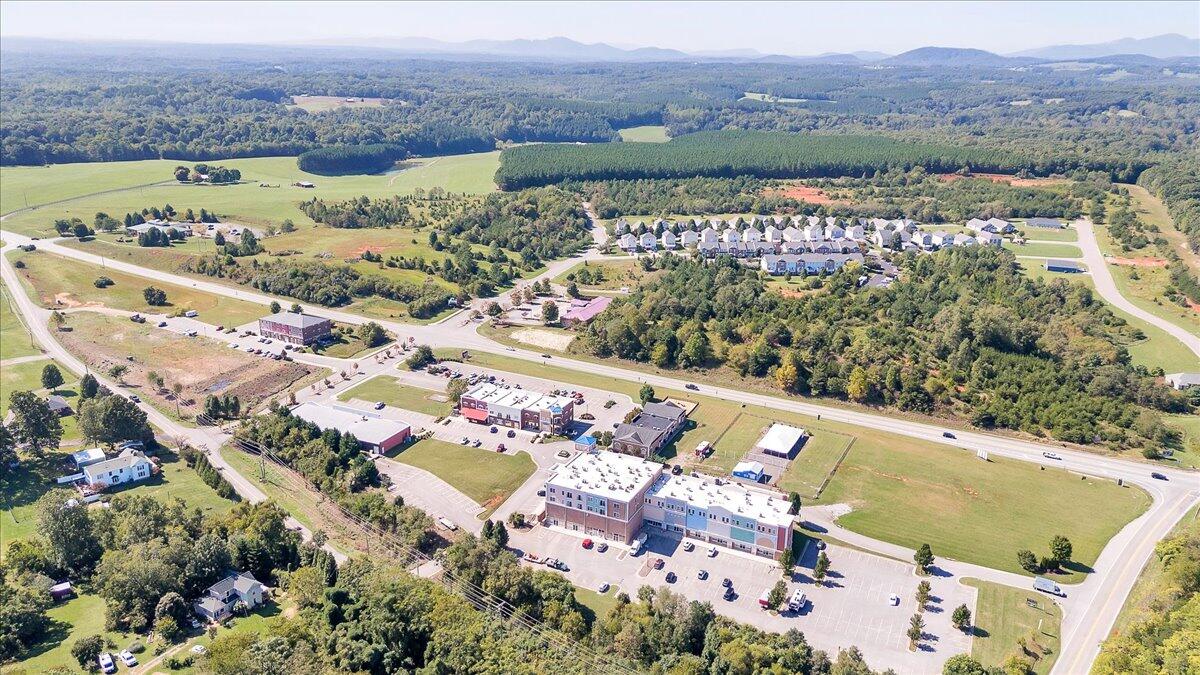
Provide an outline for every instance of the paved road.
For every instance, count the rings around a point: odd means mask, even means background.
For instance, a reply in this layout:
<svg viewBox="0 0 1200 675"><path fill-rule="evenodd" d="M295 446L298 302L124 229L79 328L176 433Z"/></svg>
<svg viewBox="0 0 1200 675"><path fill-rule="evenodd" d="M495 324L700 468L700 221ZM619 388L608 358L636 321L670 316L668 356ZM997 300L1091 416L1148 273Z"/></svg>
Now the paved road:
<svg viewBox="0 0 1200 675"><path fill-rule="evenodd" d="M1169 321L1142 309L1124 297L1119 290L1097 242L1093 224L1087 219L1079 219L1072 224L1079 232L1079 244L1083 252L1084 260L1088 266L1097 290L1104 300L1120 309L1161 329L1182 342L1200 359L1200 337ZM1179 368L1184 371L1200 369L1200 360L1192 364L1179 364Z"/></svg>
<svg viewBox="0 0 1200 675"><path fill-rule="evenodd" d="M1153 552L1154 546L1200 497L1197 474L1176 469L1158 468L1169 480L1151 480L1149 464L1046 444L976 432L957 432L957 438L944 438L942 428L932 424L902 419L856 409L849 409L701 384L697 393L730 401L776 408L884 431L969 451L985 450L993 454L1128 482L1146 489L1155 499L1149 510L1110 541L1095 565L1096 572L1070 593L1088 599L1064 615L1064 644L1055 673L1085 672L1096 655L1099 642L1107 635L1138 574ZM461 311L455 319L424 326L387 321L376 321L399 336L413 336L419 343L461 347L537 363L546 363L537 352L509 349L469 329ZM170 282L265 305L277 298L246 290L115 261L44 240L36 242L39 248L70 258L99 264L102 260L115 269L143 277ZM616 366L555 357L553 365L625 381L644 382L664 388L683 389L687 382L674 377L628 370ZM350 324L362 324L370 319L339 310L309 307L305 309ZM1085 255L1095 241L1090 226L1079 227ZM1117 295L1119 306L1150 321L1150 317ZM3 237L10 245L30 242L27 237L4 232ZM1058 460L1044 458L1043 452L1056 452ZM5 261L6 278L12 273ZM1156 326L1162 321L1154 316Z"/></svg>

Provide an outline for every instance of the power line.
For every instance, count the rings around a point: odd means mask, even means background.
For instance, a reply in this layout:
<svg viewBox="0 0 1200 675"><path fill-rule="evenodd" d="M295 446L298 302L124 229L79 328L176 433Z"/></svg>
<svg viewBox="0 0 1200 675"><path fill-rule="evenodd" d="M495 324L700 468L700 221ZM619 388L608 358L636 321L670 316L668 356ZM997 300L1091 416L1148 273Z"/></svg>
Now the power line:
<svg viewBox="0 0 1200 675"><path fill-rule="evenodd" d="M636 672L613 657L594 650L540 621L465 579L458 578L443 567L438 579L441 584L464 598L475 608L498 617L505 623L530 632L550 646L597 664L605 672ZM393 533L387 531L349 511L315 488L307 479L295 472L266 446L253 440L234 436L232 440L239 450L264 457L284 469L282 477L292 485L317 492L325 503L330 504L340 517L359 527L367 537L368 551L372 535L395 556L401 559L406 568L417 567L437 560L404 542Z"/></svg>

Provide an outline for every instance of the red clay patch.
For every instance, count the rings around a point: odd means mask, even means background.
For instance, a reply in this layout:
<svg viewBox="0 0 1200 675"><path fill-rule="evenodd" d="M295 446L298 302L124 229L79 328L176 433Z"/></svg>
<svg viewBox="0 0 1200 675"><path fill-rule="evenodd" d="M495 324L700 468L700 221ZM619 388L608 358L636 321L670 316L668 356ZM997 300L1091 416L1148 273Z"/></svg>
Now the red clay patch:
<svg viewBox="0 0 1200 675"><path fill-rule="evenodd" d="M1032 187L1053 185L1064 183L1066 179L1054 178L1019 178L1015 176L990 173L974 173L970 176L964 176L957 174L951 173L947 174L940 174L939 178L944 182L953 182L965 178L985 179L998 183L1006 183L1015 187Z"/></svg>
<svg viewBox="0 0 1200 675"><path fill-rule="evenodd" d="M1111 264L1123 266L1146 267L1165 267L1168 263L1165 259L1150 257L1133 258L1115 257L1111 257L1106 259Z"/></svg>
<svg viewBox="0 0 1200 675"><path fill-rule="evenodd" d="M821 189L806 185L800 184L793 184L775 191L775 194L786 197L804 201L810 204L819 205L823 205L837 203L837 200L832 199Z"/></svg>
<svg viewBox="0 0 1200 675"><path fill-rule="evenodd" d="M368 252L381 254L383 250L383 246L373 245L367 245L354 250L351 254L352 257L359 257Z"/></svg>

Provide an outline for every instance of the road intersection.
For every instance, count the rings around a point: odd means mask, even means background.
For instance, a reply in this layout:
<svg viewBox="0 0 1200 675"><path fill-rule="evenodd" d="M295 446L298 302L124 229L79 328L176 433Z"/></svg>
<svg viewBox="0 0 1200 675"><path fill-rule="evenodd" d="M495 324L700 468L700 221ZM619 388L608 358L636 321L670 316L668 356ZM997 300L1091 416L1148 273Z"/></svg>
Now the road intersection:
<svg viewBox="0 0 1200 675"><path fill-rule="evenodd" d="M1083 673L1089 668L1141 570L1152 554L1155 546L1200 498L1200 480L1194 472L1154 467L1169 480L1152 480L1150 464L1060 446L979 432L956 432L955 437L944 437L945 429L934 424L858 410L701 384L696 393L729 401L764 406L876 429L948 446L947 451L981 451L1138 485L1154 498L1148 511L1125 527L1107 544L1085 582L1065 588L1062 650L1053 673ZM417 343L497 354L534 363L546 362L541 354L504 346L474 331L464 310L429 325L415 325L369 318L332 308L304 306L305 310L348 324L362 324L373 320L401 338L413 337ZM34 241L24 236L4 231L5 250L31 243L50 253L107 267L134 275L265 305L282 299L222 283L159 271L105 258L49 240ZM205 449L237 491L254 502L266 498L254 485L229 468L216 451L229 437L215 428L185 428L146 404L142 404L153 423L170 435ZM69 369L81 375L87 368L57 342L48 327L49 311L35 305L26 294L6 257L0 267L19 311L43 349ZM554 365L610 378L681 390L691 383L676 377L576 359L555 357ZM539 278L553 278L579 260L557 262ZM855 541L871 551L890 544ZM357 360L366 370L373 355ZM1044 456L1047 451L1059 456L1057 460ZM113 391L121 391L114 383L106 382Z"/></svg>

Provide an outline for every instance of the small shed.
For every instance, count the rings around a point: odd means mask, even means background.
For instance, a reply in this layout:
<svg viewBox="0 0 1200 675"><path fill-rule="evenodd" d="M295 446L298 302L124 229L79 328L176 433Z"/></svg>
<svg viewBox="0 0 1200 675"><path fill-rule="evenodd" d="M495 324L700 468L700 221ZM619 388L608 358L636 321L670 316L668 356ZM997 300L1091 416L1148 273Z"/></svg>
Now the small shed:
<svg viewBox="0 0 1200 675"><path fill-rule="evenodd" d="M49 588L49 592L52 599L57 602L69 597L73 595L73 589L71 584L68 580L63 582L57 583Z"/></svg>
<svg viewBox="0 0 1200 675"><path fill-rule="evenodd" d="M598 445L596 437L586 434L584 434L576 438L574 442L575 449L580 452L591 452L596 450Z"/></svg>
<svg viewBox="0 0 1200 675"><path fill-rule="evenodd" d="M755 482L760 482L763 478L765 472L765 468L763 464L755 461L743 461L736 464L732 472L734 477Z"/></svg>

